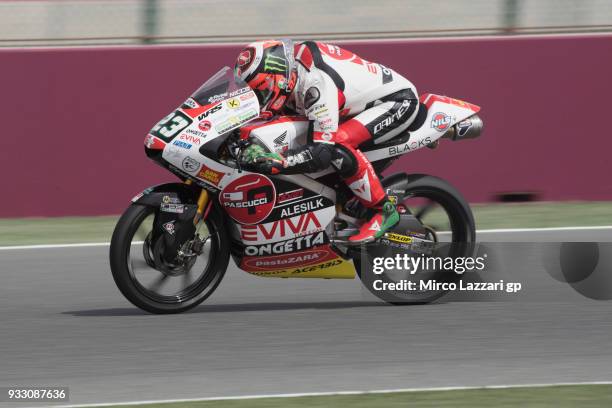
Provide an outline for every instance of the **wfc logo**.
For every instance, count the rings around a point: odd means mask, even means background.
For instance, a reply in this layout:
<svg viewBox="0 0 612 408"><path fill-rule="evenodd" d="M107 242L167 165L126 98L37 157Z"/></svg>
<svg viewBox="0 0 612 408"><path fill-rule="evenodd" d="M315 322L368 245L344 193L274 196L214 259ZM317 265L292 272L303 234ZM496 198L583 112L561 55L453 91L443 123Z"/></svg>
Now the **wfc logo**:
<svg viewBox="0 0 612 408"><path fill-rule="evenodd" d="M286 61L281 57L271 55L267 55L264 61L264 71L271 73L276 72L281 73L285 73L287 69Z"/></svg>

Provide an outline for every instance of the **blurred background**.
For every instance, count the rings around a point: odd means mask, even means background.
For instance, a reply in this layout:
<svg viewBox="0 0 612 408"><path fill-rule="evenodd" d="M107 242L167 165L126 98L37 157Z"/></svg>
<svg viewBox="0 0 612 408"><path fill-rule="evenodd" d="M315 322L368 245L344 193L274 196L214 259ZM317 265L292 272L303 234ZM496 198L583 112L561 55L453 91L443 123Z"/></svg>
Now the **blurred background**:
<svg viewBox="0 0 612 408"><path fill-rule="evenodd" d="M612 380L610 306L585 298L594 286L609 288L610 245L580 247L601 266L592 278L567 285L558 273L557 252L544 263L535 249L538 241L610 241L612 226L612 198L610 117L612 94L612 0L47 0L0 1L0 187L0 308L2 312L0 344L0 383L13 386L53 385L70 386L71 404L303 392L597 381ZM452 96L480 106L485 130L480 138L455 142L444 140L436 150L421 149L401 157L387 172L427 173L447 179L472 203L480 242L518 242L495 247L484 243L494 267L502 265L507 280L526 282L519 301L450 301L428 306L378 308L357 281L258 279L231 266L218 292L194 312L178 316L145 316L122 297L109 274L108 244L118 217L142 189L177 178L145 157L143 143L148 130L223 65L231 65L246 42L267 37L328 40L409 77L420 92ZM610 386L596 390L589 387L570 392L556 387L547 392L559 401L548 404L527 390L473 396L446 392L438 400L426 393L410 394L406 403L381 394L370 406L417 406L420 397L426 406L527 406L530 399L551 407L612 406ZM538 231L518 227L596 227ZM246 401L244 406L284 406L263 400L260 405ZM344 399L329 406L347 406Z"/></svg>
<svg viewBox="0 0 612 408"><path fill-rule="evenodd" d="M345 0L334 1L318 0L301 1L251 0L106 0L2 1L0 3L0 36L5 46L88 44L105 44L243 42L258 38L283 36L296 38L339 39L404 38L408 37L501 34L512 34L607 31L612 27L612 3L608 0L446 0L432 2L427 0L389 0L385 1Z"/></svg>
<svg viewBox="0 0 612 408"><path fill-rule="evenodd" d="M608 152L612 147L607 124L612 65L612 0L386 0L382 1L208 0L0 0L0 86L3 96L0 103L6 137L0 153L0 179L6 195L20 199L0 202L0 217L62 216L120 214L132 196L150 185L173 179L172 175L147 160L142 151L142 141L148 130L221 66L232 65L239 49L252 40L274 37L323 40L337 43L366 59L388 65L412 80L420 94L434 93L452 96L481 106L485 129L482 137L475 140L442 143L438 150L423 149L401 157L388 172L421 172L447 178L473 203L490 204L502 201L519 201L592 204L588 211L573 209L556 217L569 224L586 213L600 214L588 223L608 224L608 201L612 200L612 182L609 178ZM524 209L505 208L502 216L493 210L496 225L513 226ZM550 207L529 210L538 214L530 224L550 214Z"/></svg>

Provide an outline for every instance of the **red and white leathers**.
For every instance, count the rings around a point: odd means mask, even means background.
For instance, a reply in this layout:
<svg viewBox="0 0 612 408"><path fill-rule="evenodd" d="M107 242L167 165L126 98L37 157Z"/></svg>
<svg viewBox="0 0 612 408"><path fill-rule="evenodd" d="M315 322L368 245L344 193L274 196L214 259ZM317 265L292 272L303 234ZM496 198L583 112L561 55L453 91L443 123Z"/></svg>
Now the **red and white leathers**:
<svg viewBox="0 0 612 408"><path fill-rule="evenodd" d="M373 139L375 144L384 142L405 131L417 115L418 97L413 84L393 70L380 64L364 60L355 54L334 45L318 42L308 41L294 45L294 54L297 72L297 81L285 107L309 118L313 123L312 139L308 143L334 145L345 153L332 156L332 162L356 197L367 207L374 207L386 197L384 190L373 168L358 146Z"/></svg>

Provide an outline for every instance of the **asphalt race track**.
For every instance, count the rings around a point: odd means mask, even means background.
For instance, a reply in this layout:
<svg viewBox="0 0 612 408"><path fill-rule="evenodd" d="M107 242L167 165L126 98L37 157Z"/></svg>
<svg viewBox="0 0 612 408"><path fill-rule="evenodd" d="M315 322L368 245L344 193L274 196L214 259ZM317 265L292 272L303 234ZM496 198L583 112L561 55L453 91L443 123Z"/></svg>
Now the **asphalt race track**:
<svg viewBox="0 0 612 408"><path fill-rule="evenodd" d="M533 244L511 244L498 258L516 278L530 282L523 294L511 301L446 301L424 306L387 306L365 291L358 281L300 280L278 280L253 277L231 268L217 291L207 302L188 314L164 316L146 315L124 300L112 281L107 260L108 247L0 250L1 287L0 386L70 386L71 404L241 395L448 386L467 386L612 380L611 321L612 302L588 300L563 283L551 279L537 258L519 254ZM479 236L485 241L612 241L612 229L603 230L490 233Z"/></svg>

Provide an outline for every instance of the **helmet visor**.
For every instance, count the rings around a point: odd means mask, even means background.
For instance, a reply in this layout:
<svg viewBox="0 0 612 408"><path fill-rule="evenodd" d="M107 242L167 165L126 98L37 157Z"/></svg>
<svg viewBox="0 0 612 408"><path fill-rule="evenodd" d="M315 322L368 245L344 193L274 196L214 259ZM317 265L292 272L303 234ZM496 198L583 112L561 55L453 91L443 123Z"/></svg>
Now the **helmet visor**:
<svg viewBox="0 0 612 408"><path fill-rule="evenodd" d="M249 84L257 96L261 107L264 107L272 98L274 94L275 80L274 75L264 74L258 74L254 79L249 82Z"/></svg>

